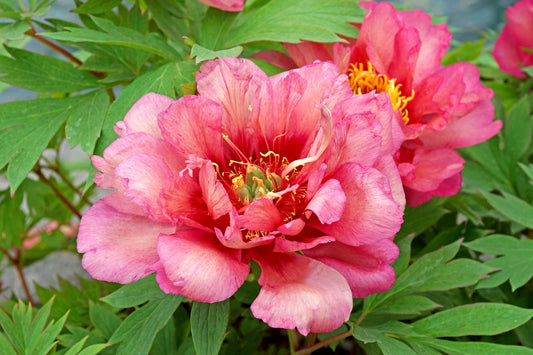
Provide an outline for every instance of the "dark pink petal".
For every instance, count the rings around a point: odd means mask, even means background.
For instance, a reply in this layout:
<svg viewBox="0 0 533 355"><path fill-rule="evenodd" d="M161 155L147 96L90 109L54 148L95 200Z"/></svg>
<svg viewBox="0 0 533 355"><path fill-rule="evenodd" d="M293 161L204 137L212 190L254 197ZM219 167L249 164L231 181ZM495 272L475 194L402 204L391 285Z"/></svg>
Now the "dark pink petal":
<svg viewBox="0 0 533 355"><path fill-rule="evenodd" d="M198 0L201 2L213 7L220 9L220 10L229 11L235 12L242 11L244 7L244 0Z"/></svg>
<svg viewBox="0 0 533 355"><path fill-rule="evenodd" d="M320 244L330 243L336 240L330 236L312 237L308 237L301 235L294 240L279 237L274 240L274 245L273 252L292 252L314 248L316 246Z"/></svg>
<svg viewBox="0 0 533 355"><path fill-rule="evenodd" d="M199 182L204 200L207 206L210 216L215 220L230 212L232 205L227 193L221 182L217 180L217 175L213 165L209 162L208 162L202 166L199 171Z"/></svg>
<svg viewBox="0 0 533 355"><path fill-rule="evenodd" d="M249 239L243 236L240 225L237 225L239 216L237 211L234 206L230 212L230 224L225 230L223 234L219 228L215 228L215 232L218 239L220 243L226 247L230 248L239 249L247 249L262 245L269 244L276 236L275 234L271 233L265 236L256 237Z"/></svg>
<svg viewBox="0 0 533 355"><path fill-rule="evenodd" d="M420 137L426 148L460 148L480 143L490 138L499 132L502 126L502 122L498 120L493 122L494 114L494 107L490 100L483 100L476 105L472 111L459 119L451 123L442 131L429 133Z"/></svg>
<svg viewBox="0 0 533 355"><path fill-rule="evenodd" d="M293 236L298 234L302 231L306 224L304 220L301 218L297 218L287 223L283 224L278 227L278 231L284 235Z"/></svg>
<svg viewBox="0 0 533 355"><path fill-rule="evenodd" d="M319 245L315 248L304 250L304 254L317 260L339 271L348 282L352 291L353 297L365 297L371 294L379 292L384 292L390 289L395 280L395 274L393 269L389 264L397 258L399 253L398 247L389 239L385 239L372 244L356 247L343 244L338 242Z"/></svg>
<svg viewBox="0 0 533 355"><path fill-rule="evenodd" d="M295 69L297 66L294 61L286 54L276 50L265 50L259 52L252 55L251 58L265 61L286 70Z"/></svg>
<svg viewBox="0 0 533 355"><path fill-rule="evenodd" d="M81 221L77 241L77 251L84 254L82 264L92 277L97 279L111 282L130 283L147 275L151 272L149 268L160 259L156 252L157 238L160 233L174 233L175 227L171 225L155 222L145 217L123 213L109 206L106 202L108 198L104 197L89 209L84 215Z"/></svg>
<svg viewBox="0 0 533 355"><path fill-rule="evenodd" d="M339 181L334 179L330 179L323 183L306 207L306 210L310 210L317 216L321 223L330 224L339 220L343 213L346 202L346 197Z"/></svg>
<svg viewBox="0 0 533 355"><path fill-rule="evenodd" d="M406 202L404 190L400 173L396 163L391 155L384 155L379 158L376 162L373 167L379 171L389 179L390 185L393 198L399 204L402 211L405 209Z"/></svg>
<svg viewBox="0 0 533 355"><path fill-rule="evenodd" d="M243 59L231 57L228 57L217 60L204 62L201 67L200 71L196 73L197 89L200 95L210 99L221 105L225 113L222 119L222 125L224 128L224 132L234 144L242 149L247 146L249 138L246 133L249 125L250 108L253 101L260 89L268 79L265 73L251 61Z"/></svg>
<svg viewBox="0 0 533 355"><path fill-rule="evenodd" d="M224 161L222 145L223 143L221 130L223 110L218 104L206 98L199 96L185 96L171 104L164 112L159 115L159 124L162 134L166 141L173 145L179 153L185 156L192 154L200 158L214 161L219 163Z"/></svg>
<svg viewBox="0 0 533 355"><path fill-rule="evenodd" d="M407 176L402 176L403 185L417 191L426 192L432 191L438 188L443 181L459 173L463 168L464 161L458 153L451 149L413 149L412 165L416 168ZM402 147L402 154L404 153Z"/></svg>
<svg viewBox="0 0 533 355"><path fill-rule="evenodd" d="M312 224L313 227L347 245L358 246L373 243L382 239L392 238L399 229L403 221L402 217L403 213L399 204L393 199L389 182L386 176L372 168L365 168L351 162L342 166L332 177L339 181L346 196L346 203L344 212L340 220L330 225Z"/></svg>
<svg viewBox="0 0 533 355"><path fill-rule="evenodd" d="M506 17L508 21L508 25L518 40L518 44L522 47L531 49L533 46L533 0L521 0L516 2L513 6L508 7L506 11Z"/></svg>
<svg viewBox="0 0 533 355"><path fill-rule="evenodd" d="M157 249L164 272L163 283L171 293L177 293L196 301L212 303L228 299L243 284L249 272L249 266L241 261L241 251L236 249L229 249L222 246L212 234L193 229L178 231L174 234L169 235L165 234L160 235L157 242Z"/></svg>
<svg viewBox="0 0 533 355"><path fill-rule="evenodd" d="M116 122L115 132L120 136L137 132L145 132L157 138L161 138L161 133L157 121L158 114L166 109L174 100L166 96L153 93L148 93L139 99L128 112L123 121Z"/></svg>
<svg viewBox="0 0 533 355"><path fill-rule="evenodd" d="M458 173L442 181L439 185L435 190L425 192L423 191L419 191L406 187L405 188L405 193L407 202L409 206L414 207L418 206L430 200L433 196L437 196L442 197L455 195L460 190L462 181L462 177L460 173Z"/></svg>
<svg viewBox="0 0 533 355"><path fill-rule="evenodd" d="M331 44L318 43L314 42L306 41L302 41L296 44L288 43L284 43L284 46L287 51L289 55L294 61L298 67L301 67L312 63L317 60L325 62L326 61L332 61L333 57L332 47Z"/></svg>
<svg viewBox="0 0 533 355"><path fill-rule="evenodd" d="M263 231L268 232L276 230L283 222L283 217L277 208L269 198L264 197L254 201L248 206L243 215L237 217L237 225L241 228L245 228L254 231Z"/></svg>
<svg viewBox="0 0 533 355"><path fill-rule="evenodd" d="M306 202L308 202L315 194L321 185L327 168L327 164L321 164L319 168L310 173L308 180L307 187Z"/></svg>
<svg viewBox="0 0 533 355"><path fill-rule="evenodd" d="M164 183L171 175L171 171L161 158L152 155L142 154L137 154L120 163L114 173L121 178L125 188L124 196L140 206L155 220L163 222L168 222L168 221L157 202L162 187Z"/></svg>
<svg viewBox="0 0 533 355"><path fill-rule="evenodd" d="M257 261L261 267L262 271L258 283L263 286L258 296L251 306L251 310L255 317L261 319L274 328L297 329L301 334L306 335L310 332L327 332L335 330L348 320L352 307L352 296L348 284L342 275L333 269L319 262L295 253L272 253L257 251L252 258Z"/></svg>
<svg viewBox="0 0 533 355"><path fill-rule="evenodd" d="M522 71L522 67L526 64L524 59L525 55L521 51L514 34L506 24L495 43L492 54L502 71L513 75L519 78L525 78L526 74ZM528 54L532 57L529 62L533 61L533 54Z"/></svg>
<svg viewBox="0 0 533 355"><path fill-rule="evenodd" d="M186 174L178 174L166 180L162 188L158 198L158 202L165 216L174 223L179 223L184 218L190 218L200 223L206 219L212 220L208 216L208 210L204 200L201 188L197 181Z"/></svg>

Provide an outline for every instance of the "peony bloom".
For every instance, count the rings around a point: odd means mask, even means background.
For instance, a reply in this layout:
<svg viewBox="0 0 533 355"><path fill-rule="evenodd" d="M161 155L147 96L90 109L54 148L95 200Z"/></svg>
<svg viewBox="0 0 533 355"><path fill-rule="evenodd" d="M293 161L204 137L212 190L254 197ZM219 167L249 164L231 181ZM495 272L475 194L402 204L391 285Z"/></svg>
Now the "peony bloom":
<svg viewBox="0 0 533 355"><path fill-rule="evenodd" d="M226 11L230 11L235 12L242 11L244 7L244 0L199 0L199 1L212 7L218 8L218 9Z"/></svg>
<svg viewBox="0 0 533 355"><path fill-rule="evenodd" d="M224 58L203 64L196 76L198 95L185 96L175 101L165 96L148 94L141 98L116 127L119 138L104 151L103 157L93 156L94 166L101 171L94 179L98 186L116 190L96 203L82 217L78 239L78 251L83 254L83 267L96 279L128 284L153 272L162 290L202 302L217 302L229 298L248 277L250 260L257 262L262 270L258 283L263 287L251 307L253 314L273 327L297 329L302 333L333 331L349 318L354 298L388 290L396 279L390 263L399 255L392 239L402 223L403 193L392 155L403 139L400 127L396 124L388 95L380 94L353 96L344 74L340 76L332 63L317 63L269 77L250 61L236 58Z"/></svg>
<svg viewBox="0 0 533 355"><path fill-rule="evenodd" d="M533 49L533 0L522 0L507 8L506 13L507 22L496 42L492 53L501 70L520 78L525 78L526 74L522 70L523 67L528 67L533 65L533 53L524 51L524 49Z"/></svg>
<svg viewBox="0 0 533 355"><path fill-rule="evenodd" d="M432 25L430 16L420 10L408 11L396 11L390 3L361 2L367 13L360 27L360 32L357 40L348 39L346 43L325 44L309 42L284 45L291 58L269 51L261 52L255 57L270 61L287 69L302 66L316 60L333 61L342 73L347 73L354 94L362 94L375 91L388 92L406 139L396 156L408 204L412 206L420 205L435 196L449 196L457 193L461 185L461 172L464 161L454 149L468 146L482 142L496 134L502 126L500 121L493 122L494 109L490 99L494 93L479 82L479 71L473 64L464 62L446 66L439 65L448 48L451 37L445 24Z"/></svg>

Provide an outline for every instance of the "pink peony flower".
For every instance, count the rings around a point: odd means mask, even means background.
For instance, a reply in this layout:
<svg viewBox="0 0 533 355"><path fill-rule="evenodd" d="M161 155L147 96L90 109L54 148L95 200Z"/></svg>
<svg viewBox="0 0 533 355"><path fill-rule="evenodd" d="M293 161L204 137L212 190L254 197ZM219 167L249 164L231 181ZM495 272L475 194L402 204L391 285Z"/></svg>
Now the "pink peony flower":
<svg viewBox="0 0 533 355"><path fill-rule="evenodd" d="M473 64L464 62L442 67L440 61L448 48L451 36L445 24L432 25L430 16L420 10L408 11L396 11L390 3L360 2L367 12L359 32L358 40L347 39L347 43L324 44L309 42L285 45L290 57L270 51L261 52L255 56L288 69L305 65L316 60L333 61L342 73L348 74L350 84L355 94L362 94L374 91L388 92L406 139L396 157L408 204L412 206L420 205L435 196L449 196L457 193L461 185L461 172L464 161L454 149L468 146L482 142L496 134L502 126L500 121L493 122L494 109L490 99L494 93L479 82L479 71Z"/></svg>
<svg viewBox="0 0 533 355"><path fill-rule="evenodd" d="M507 23L504 27L496 42L492 53L501 70L520 78L525 78L526 74L522 70L523 67L528 67L533 65L533 53L524 51L524 49L533 49L533 0L522 0L507 8L506 13Z"/></svg>
<svg viewBox="0 0 533 355"><path fill-rule="evenodd" d="M218 8L218 9L226 11L230 11L235 12L242 11L244 7L244 1L246 0L199 0L199 1L212 7Z"/></svg>
<svg viewBox="0 0 533 355"><path fill-rule="evenodd" d="M302 333L333 331L349 318L354 298L388 290L396 279L390 263L399 255L392 239L402 223L403 195L400 178L392 156L403 140L403 135L395 120L388 95L380 94L353 95L344 75L339 76L333 63L316 63L268 78L251 60L224 58L203 64L196 76L199 95L183 97L175 101L165 96L148 94L141 98L116 127L119 138L104 151L103 157L93 156L94 166L102 172L95 175L97 186L117 190L99 201L84 214L80 226L77 251L84 253L83 266L95 279L128 284L155 271L157 281L164 292L179 294L200 302L219 302L233 295L248 277L250 260L255 260L263 270L258 281L262 288L251 308L253 314L273 327L297 329Z"/></svg>

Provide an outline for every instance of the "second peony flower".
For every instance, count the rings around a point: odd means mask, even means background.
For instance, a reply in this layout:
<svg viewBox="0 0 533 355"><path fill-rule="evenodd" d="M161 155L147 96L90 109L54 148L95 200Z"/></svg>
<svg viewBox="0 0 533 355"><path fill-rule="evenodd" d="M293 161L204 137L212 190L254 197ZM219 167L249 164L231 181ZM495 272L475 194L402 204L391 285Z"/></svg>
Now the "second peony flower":
<svg viewBox="0 0 533 355"><path fill-rule="evenodd" d="M251 259L259 264L261 272L258 282L263 287L251 307L254 316L277 328L298 329L301 334L333 331L349 318L354 298L388 290L396 279L390 263L398 257L398 249L392 240L401 225L405 201L401 181L393 157L405 137L395 119L389 95L372 93L354 96L345 75L340 75L332 63L315 63L268 78L251 60L224 58L203 64L196 76L198 95L185 96L177 100L155 94L143 96L114 128L120 137L104 151L103 157L93 156L93 163L100 172L94 178L99 187L116 190L104 197L86 212L81 222L77 250L83 254L83 266L95 279L128 284L153 272L163 292L183 295L195 301L214 302L225 300L235 293L248 277Z"/></svg>

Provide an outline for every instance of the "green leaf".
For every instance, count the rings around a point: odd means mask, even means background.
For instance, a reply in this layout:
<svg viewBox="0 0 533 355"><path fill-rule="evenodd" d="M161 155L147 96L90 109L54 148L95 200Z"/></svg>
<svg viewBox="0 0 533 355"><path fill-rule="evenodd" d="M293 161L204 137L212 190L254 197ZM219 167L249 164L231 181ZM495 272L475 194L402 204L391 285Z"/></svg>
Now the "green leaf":
<svg viewBox="0 0 533 355"><path fill-rule="evenodd" d="M215 51L210 50L197 44L194 44L191 50L191 57L196 57L196 64L206 60L212 60L217 58L228 57L235 57L239 56L242 52L243 48L241 46L237 46L232 48L223 50Z"/></svg>
<svg viewBox="0 0 533 355"><path fill-rule="evenodd" d="M109 103L109 97L104 90L98 90L82 96L82 98L72 110L71 115L67 122L65 129L66 137L73 148L78 144L87 154L91 155L94 149L96 142L99 137Z"/></svg>
<svg viewBox="0 0 533 355"><path fill-rule="evenodd" d="M214 355L218 353L223 341L227 326L229 317L229 300L210 304L208 303L194 302L191 311L191 332L195 350L198 355Z"/></svg>
<svg viewBox="0 0 533 355"><path fill-rule="evenodd" d="M511 108L506 124L504 126L505 131L503 152L513 160L518 160L527 152L531 142L531 133L533 130L533 118L530 113L529 100L529 96L523 96L518 103Z"/></svg>
<svg viewBox="0 0 533 355"><path fill-rule="evenodd" d="M469 243L464 244L469 248L484 253L504 256L490 260L485 264L502 270L494 274L488 280L480 282L477 288L491 287L495 287L509 279L513 291L527 283L533 275L533 240L529 239L519 239L509 236L496 234L485 238L479 239Z"/></svg>
<svg viewBox="0 0 533 355"><path fill-rule="evenodd" d="M228 32L233 25L239 13L235 12L223 11L213 7L210 7L202 23L201 32L201 38L199 42L205 47L214 50L220 49Z"/></svg>
<svg viewBox="0 0 533 355"><path fill-rule="evenodd" d="M0 169L9 163L7 174L12 193L14 192L30 171L39 158L49 142L69 116L72 108L76 107L83 96L69 98L57 99L44 99L25 101L19 101L0 104L0 141L2 141L2 148L0 152Z"/></svg>
<svg viewBox="0 0 533 355"><path fill-rule="evenodd" d="M137 49L151 53L170 60L178 60L182 58L181 54L177 52L175 48L167 43L162 36L156 33L151 33L144 35L130 28L118 26L114 25L111 21L96 17L90 17L94 22L102 31L84 28L67 27L63 32L42 33L42 36L61 41L71 43L82 42L97 43L121 46Z"/></svg>
<svg viewBox="0 0 533 355"><path fill-rule="evenodd" d="M521 169L525 172L529 179L533 181L533 164L526 165L519 162L520 163L518 163Z"/></svg>
<svg viewBox="0 0 533 355"><path fill-rule="evenodd" d="M459 250L462 240L459 240L455 242L431 253L426 254L410 266L407 270L397 277L396 281L389 291L382 293L369 296L365 299L364 308L364 312L370 312L386 301L390 299L415 292L416 290L423 289L425 282L432 281L431 277L441 268L441 265L452 259Z"/></svg>
<svg viewBox="0 0 533 355"><path fill-rule="evenodd" d="M144 278L134 282L125 285L116 291L105 297L101 300L114 307L121 308L127 308L136 306L154 298L160 298L165 295L159 286L155 279L155 274L150 274Z"/></svg>
<svg viewBox="0 0 533 355"><path fill-rule="evenodd" d="M356 1L348 0L330 0L326 2L321 0L272 0L262 7L248 14L244 12L237 18L235 26L229 32L223 47L228 48L241 44L264 40L294 43L304 40L319 42L333 42L342 41L338 34L355 39L358 32L357 28L349 23L361 23L365 12L358 6Z"/></svg>
<svg viewBox="0 0 533 355"><path fill-rule="evenodd" d="M500 344L481 342L462 342L428 338L415 339L422 343L427 344L437 349L442 351L446 354L455 355L467 355L472 354L495 355L509 354L510 355L529 355L533 354L533 349L521 346L504 345Z"/></svg>
<svg viewBox="0 0 533 355"><path fill-rule="evenodd" d="M379 307L376 311L381 313L396 314L420 314L425 311L431 310L442 306L434 302L426 297L415 295L407 296L395 299L388 302Z"/></svg>
<svg viewBox="0 0 533 355"><path fill-rule="evenodd" d="M529 228L533 229L533 206L513 195L503 192L504 198L491 193L482 192L482 194L494 208L506 217Z"/></svg>
<svg viewBox="0 0 533 355"><path fill-rule="evenodd" d="M73 64L51 57L15 48L5 47L14 59L4 56L0 56L0 71L3 75L0 76L0 81L29 90L45 92L74 92L88 89L98 87L99 85L95 77L84 71L77 69Z"/></svg>
<svg viewBox="0 0 533 355"><path fill-rule="evenodd" d="M110 346L110 344L94 344L85 348L76 355L95 355L99 353L104 349Z"/></svg>
<svg viewBox="0 0 533 355"><path fill-rule="evenodd" d="M108 11L112 9L122 2L119 0L88 0L73 11L73 12L81 14L95 14L102 13Z"/></svg>
<svg viewBox="0 0 533 355"><path fill-rule="evenodd" d="M148 353L157 334L167 323L180 304L184 296L176 295L167 295L163 297L155 299L144 305L128 316L122 323L109 340L112 344L120 343L117 350L117 354L121 354L128 355L133 353L138 354L148 354Z"/></svg>
<svg viewBox="0 0 533 355"><path fill-rule="evenodd" d="M483 46L486 40L484 39L472 43L468 41L451 51L446 54L443 58L441 62L442 65L449 65L454 63L468 61L472 61L479 57L482 51Z"/></svg>
<svg viewBox="0 0 533 355"><path fill-rule="evenodd" d="M171 318L167 323L165 327L158 333L154 341L151 351L152 354L156 354L173 355L177 354L176 328L174 322L174 318Z"/></svg>
<svg viewBox="0 0 533 355"><path fill-rule="evenodd" d="M0 333L0 353L7 355L17 355L17 353L12 346L9 341L4 334Z"/></svg>
<svg viewBox="0 0 533 355"><path fill-rule="evenodd" d="M106 339L109 339L121 324L122 320L116 315L108 308L102 305L93 302L89 302L89 314L91 322L102 334Z"/></svg>
<svg viewBox="0 0 533 355"><path fill-rule="evenodd" d="M380 330L355 326L353 332L354 337L359 340L365 342L376 342L382 351L384 355L417 355L417 353L404 343L400 341L383 334Z"/></svg>
<svg viewBox="0 0 533 355"><path fill-rule="evenodd" d="M486 303L477 303L457 307L440 312L419 320L412 324L414 332L434 337L453 337L471 335L496 335L513 329L527 322L533 315L533 310L521 308L508 304Z"/></svg>

